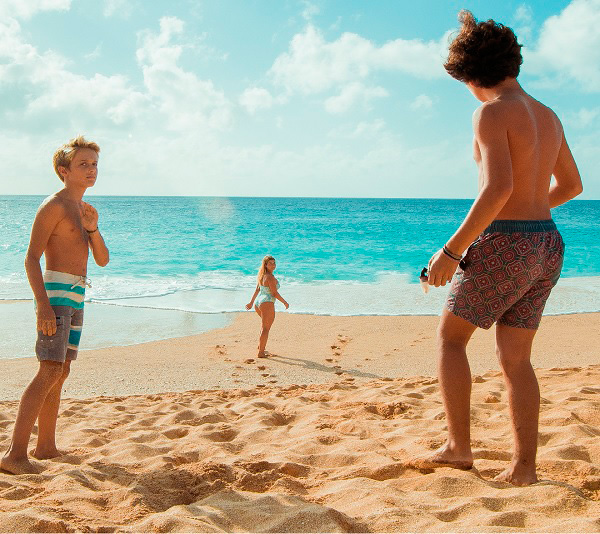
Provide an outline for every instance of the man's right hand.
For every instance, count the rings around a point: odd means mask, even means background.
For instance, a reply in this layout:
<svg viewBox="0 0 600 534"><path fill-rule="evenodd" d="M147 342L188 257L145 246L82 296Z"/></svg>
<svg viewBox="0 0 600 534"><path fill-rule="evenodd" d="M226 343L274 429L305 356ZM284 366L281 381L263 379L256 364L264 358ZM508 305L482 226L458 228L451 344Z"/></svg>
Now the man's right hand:
<svg viewBox="0 0 600 534"><path fill-rule="evenodd" d="M56 319L53 308L49 305L43 306L38 305L37 312L37 330L42 332L46 336L54 336L57 330Z"/></svg>

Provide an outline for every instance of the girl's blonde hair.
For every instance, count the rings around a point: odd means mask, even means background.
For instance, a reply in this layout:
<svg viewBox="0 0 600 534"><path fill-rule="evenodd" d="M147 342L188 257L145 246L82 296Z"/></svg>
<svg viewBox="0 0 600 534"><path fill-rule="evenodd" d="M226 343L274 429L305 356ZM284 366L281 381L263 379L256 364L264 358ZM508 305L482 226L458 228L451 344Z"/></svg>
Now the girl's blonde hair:
<svg viewBox="0 0 600 534"><path fill-rule="evenodd" d="M268 262L275 259L272 255L268 255L263 258L261 265L258 271L257 280L258 284L262 286L262 280L266 272L268 272L266 266Z"/></svg>

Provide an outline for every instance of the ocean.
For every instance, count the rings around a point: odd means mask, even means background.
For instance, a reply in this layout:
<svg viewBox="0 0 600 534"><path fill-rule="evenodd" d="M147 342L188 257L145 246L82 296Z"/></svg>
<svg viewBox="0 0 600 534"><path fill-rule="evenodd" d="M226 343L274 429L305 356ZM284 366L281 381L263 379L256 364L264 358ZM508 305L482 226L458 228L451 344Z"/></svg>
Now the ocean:
<svg viewBox="0 0 600 534"><path fill-rule="evenodd" d="M289 312L332 315L438 315L448 288L435 289L424 296L419 287L418 274L431 256L457 228L473 202L469 199L410 199L258 198L188 197L112 197L92 196L85 198L100 211L99 225L112 255L108 267L98 268L91 258L88 276L93 282L85 297L114 333L88 335L91 345L82 344L82 349L185 335L228 324L230 312L242 311L254 291L257 270L264 255L271 254L277 259L276 275L281 284L280 292L290 304ZM600 311L600 201L574 201L553 210L553 216L566 242L566 257L561 280L548 301L545 314L561 314ZM0 301L20 301L18 314L33 317L30 288L23 267L31 226L42 196L0 196ZM16 352L0 343L0 358ZM13 335L7 326L0 328L0 338Z"/></svg>

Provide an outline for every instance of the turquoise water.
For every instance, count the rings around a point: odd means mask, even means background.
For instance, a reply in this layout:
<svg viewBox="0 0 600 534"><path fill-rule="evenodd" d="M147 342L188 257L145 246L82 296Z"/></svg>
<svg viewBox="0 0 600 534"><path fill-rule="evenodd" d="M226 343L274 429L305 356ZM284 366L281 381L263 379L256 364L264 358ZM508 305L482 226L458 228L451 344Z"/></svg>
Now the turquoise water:
<svg viewBox="0 0 600 534"><path fill-rule="evenodd" d="M381 314L438 314L446 288L421 295L417 277L421 268L459 225L471 205L472 200L400 199L202 198L194 197L88 197L100 213L100 226L111 252L111 261L104 270L90 263L89 275L94 285L87 293L88 300L108 305L178 310L199 313L222 313L242 310L253 292L257 269L264 254L272 254L278 261L277 275L282 284L281 292L290 303L290 312L342 315ZM554 210L553 216L564 237L567 247L563 278L548 304L547 314L600 311L600 201L573 201ZM24 273L23 262L32 222L42 197L0 195L0 299L31 299L31 292Z"/></svg>

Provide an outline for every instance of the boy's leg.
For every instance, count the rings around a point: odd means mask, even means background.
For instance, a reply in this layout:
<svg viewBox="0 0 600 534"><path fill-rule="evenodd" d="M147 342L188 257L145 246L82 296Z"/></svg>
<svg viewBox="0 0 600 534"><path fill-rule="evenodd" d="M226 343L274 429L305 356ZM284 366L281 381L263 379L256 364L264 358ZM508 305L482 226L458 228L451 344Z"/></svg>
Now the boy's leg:
<svg viewBox="0 0 600 534"><path fill-rule="evenodd" d="M84 309L62 308L62 322L64 330L63 336L65 356L65 361L62 367L62 372L59 378L48 394L40 410L38 421L38 434L37 445L33 452L33 456L39 459L46 459L55 457L61 454L56 447L56 426L63 384L69 375L71 362L77 358L78 348L81 336L84 314Z"/></svg>
<svg viewBox="0 0 600 534"><path fill-rule="evenodd" d="M504 324L497 324L496 333L497 352L507 386L508 400L512 423L515 445L511 465L496 478L517 485L527 485L537 482L536 468L535 463L537 448L538 428L540 397L538 382L530 360L531 351L533 340L537 330L524 328L511 327Z"/></svg>
<svg viewBox="0 0 600 534"><path fill-rule="evenodd" d="M444 308L438 329L438 375L441 394L443 399L448 430L448 438L445 444L431 456L414 460L410 462L414 467L429 468L446 466L469 470L472 466L473 460L470 444L470 410L471 376L466 350L468 342L477 327Z"/></svg>
<svg viewBox="0 0 600 534"><path fill-rule="evenodd" d="M9 450L0 461L0 468L13 474L36 473L36 469L27 458L27 450L30 438L35 422L39 415L43 404L50 391L61 377L63 365L61 362L41 361L37 374L25 390L21 398L13 432L13 436Z"/></svg>
<svg viewBox="0 0 600 534"><path fill-rule="evenodd" d="M38 418L38 433L37 444L32 455L38 459L46 459L53 458L61 454L56 447L56 426L61 396L63 385L69 374L71 361L67 360L63 365L62 369L62 373L57 381L48 393L40 410Z"/></svg>

